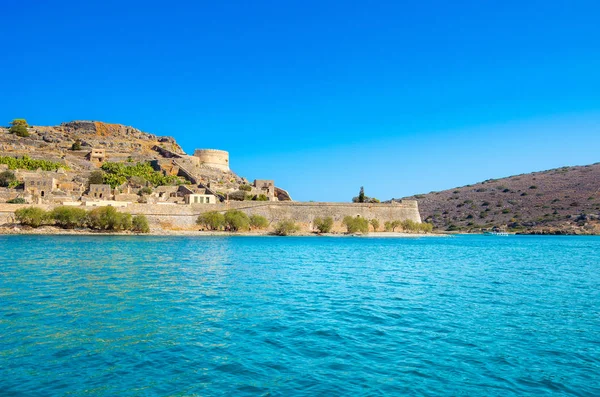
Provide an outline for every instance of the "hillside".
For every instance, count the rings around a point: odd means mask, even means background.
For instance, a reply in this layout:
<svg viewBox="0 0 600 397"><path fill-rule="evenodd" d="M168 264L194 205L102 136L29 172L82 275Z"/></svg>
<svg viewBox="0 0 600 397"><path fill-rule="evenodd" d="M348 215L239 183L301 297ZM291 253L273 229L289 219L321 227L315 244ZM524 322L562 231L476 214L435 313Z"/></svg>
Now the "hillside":
<svg viewBox="0 0 600 397"><path fill-rule="evenodd" d="M592 165L567 167L497 179L491 179L472 185L404 198L418 200L422 219L433 224L440 230L477 231L494 228L527 233L600 233L600 162Z"/></svg>

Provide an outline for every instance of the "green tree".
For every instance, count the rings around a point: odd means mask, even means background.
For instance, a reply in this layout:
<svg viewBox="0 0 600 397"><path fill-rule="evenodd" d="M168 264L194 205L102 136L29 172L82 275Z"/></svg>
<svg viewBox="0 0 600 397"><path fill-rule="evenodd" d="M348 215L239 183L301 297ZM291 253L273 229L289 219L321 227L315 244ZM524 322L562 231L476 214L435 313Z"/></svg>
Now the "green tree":
<svg viewBox="0 0 600 397"><path fill-rule="evenodd" d="M248 216L241 211L237 210L228 210L224 216L225 226L228 231L234 232L248 230L250 225L250 220Z"/></svg>
<svg viewBox="0 0 600 397"><path fill-rule="evenodd" d="M100 170L94 170L96 171L92 171L88 179L88 186L92 184L103 184L104 182L104 172Z"/></svg>
<svg viewBox="0 0 600 397"><path fill-rule="evenodd" d="M225 222L224 215L219 212L215 211L211 211L202 214L197 218L196 223L205 227L211 230L220 230L224 226Z"/></svg>
<svg viewBox="0 0 600 397"><path fill-rule="evenodd" d="M239 190L228 194L228 196L230 200L239 201L243 201L247 199L247 195L245 191L241 190ZM252 197L250 194L250 198Z"/></svg>
<svg viewBox="0 0 600 397"><path fill-rule="evenodd" d="M320 233L328 233L332 230L333 224L333 217L329 217L323 218L318 217L314 219L313 223L315 227L319 232Z"/></svg>
<svg viewBox="0 0 600 397"><path fill-rule="evenodd" d="M99 207L94 209L88 213L88 223L91 228L99 230L109 230L111 231L128 230L132 227L132 219L131 214L118 212L114 207L107 206L105 207Z"/></svg>
<svg viewBox="0 0 600 397"><path fill-rule="evenodd" d="M138 233L149 233L150 231L148 221L145 215L141 214L137 215L132 218L132 225L131 230Z"/></svg>
<svg viewBox="0 0 600 397"><path fill-rule="evenodd" d="M346 227L348 233L359 233L357 232L365 233L369 233L369 223L367 219L358 216L354 218L350 216L346 216L343 220L343 223Z"/></svg>
<svg viewBox="0 0 600 397"><path fill-rule="evenodd" d="M78 151L82 149L81 145L81 141L80 139L76 139L74 143L72 144L71 149L73 151Z"/></svg>
<svg viewBox="0 0 600 397"><path fill-rule="evenodd" d="M20 137L29 137L30 135L28 128L24 125L18 124L10 127L9 132L16 135Z"/></svg>
<svg viewBox="0 0 600 397"><path fill-rule="evenodd" d="M253 188L249 185L247 184L243 184L239 186L239 190L247 192L250 192L252 189Z"/></svg>
<svg viewBox="0 0 600 397"><path fill-rule="evenodd" d="M17 181L17 179L14 172L9 170L7 170L0 173L0 187L9 187Z"/></svg>
<svg viewBox="0 0 600 397"><path fill-rule="evenodd" d="M17 126L19 125L27 127L29 126L26 120L27 119L13 119L10 123L11 126Z"/></svg>
<svg viewBox="0 0 600 397"><path fill-rule="evenodd" d="M255 214L254 214L249 217L250 223L251 228L256 229L264 229L268 227L269 223L267 219L263 216Z"/></svg>
<svg viewBox="0 0 600 397"><path fill-rule="evenodd" d="M361 186L358 197L358 201L359 203L363 203L365 202L365 198L364 187Z"/></svg>
<svg viewBox="0 0 600 397"><path fill-rule="evenodd" d="M15 216L17 221L24 225L30 226L36 228L42 225L47 224L50 218L48 213L44 210L40 208L36 207L28 207L26 208L22 208L15 211Z"/></svg>
<svg viewBox="0 0 600 397"><path fill-rule="evenodd" d="M402 227L402 221L396 220L395 220L391 222L392 233L393 232L395 232L395 229L399 227Z"/></svg>
<svg viewBox="0 0 600 397"><path fill-rule="evenodd" d="M380 222L376 219L372 219L369 221L373 228L375 232L379 229L380 225Z"/></svg>
<svg viewBox="0 0 600 397"><path fill-rule="evenodd" d="M87 220L87 212L85 209L81 208L66 206L60 206L51 211L50 218L54 220L55 224L63 228L71 229L77 227L82 227L86 224Z"/></svg>
<svg viewBox="0 0 600 397"><path fill-rule="evenodd" d="M393 228L392 223L391 221L388 221L384 222L384 230L387 232L391 232Z"/></svg>
<svg viewBox="0 0 600 397"><path fill-rule="evenodd" d="M276 224L274 231L274 235L275 234L279 236L285 236L296 233L300 230L300 227L292 220L283 220Z"/></svg>

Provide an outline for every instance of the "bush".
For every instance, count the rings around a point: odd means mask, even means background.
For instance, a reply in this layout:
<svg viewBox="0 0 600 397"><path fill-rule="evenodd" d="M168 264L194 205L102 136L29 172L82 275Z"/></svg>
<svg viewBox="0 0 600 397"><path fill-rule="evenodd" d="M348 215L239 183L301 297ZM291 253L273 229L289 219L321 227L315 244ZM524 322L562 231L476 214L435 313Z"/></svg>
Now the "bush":
<svg viewBox="0 0 600 397"><path fill-rule="evenodd" d="M18 124L16 125L12 125L9 130L10 133L16 135L20 137L27 137L31 136L26 125Z"/></svg>
<svg viewBox="0 0 600 397"><path fill-rule="evenodd" d="M246 184L243 184L239 186L239 190L242 191L248 192L252 190L252 188L251 186Z"/></svg>
<svg viewBox="0 0 600 397"><path fill-rule="evenodd" d="M371 219L370 222L375 232L379 229L380 225L380 222L376 219Z"/></svg>
<svg viewBox="0 0 600 397"><path fill-rule="evenodd" d="M248 230L250 225L250 220L248 216L244 213L238 210L230 210L225 213L224 218L225 227L229 231L235 232L239 231Z"/></svg>
<svg viewBox="0 0 600 397"><path fill-rule="evenodd" d="M13 183L17 181L16 177L13 171L8 170L0 173L0 187L8 187L12 185Z"/></svg>
<svg viewBox="0 0 600 397"><path fill-rule="evenodd" d="M138 191L138 195L142 196L143 195L148 195L152 194L153 191L152 188L145 186L147 187L144 187Z"/></svg>
<svg viewBox="0 0 600 397"><path fill-rule="evenodd" d="M258 201L269 201L268 197L264 194L260 194L260 195L254 197L253 200Z"/></svg>
<svg viewBox="0 0 600 397"><path fill-rule="evenodd" d="M369 231L369 223L367 219L358 216L354 218L350 216L346 216L343 220L343 223L346 227L348 233L359 233L357 232L368 233Z"/></svg>
<svg viewBox="0 0 600 397"><path fill-rule="evenodd" d="M275 227L274 234L278 235L279 236L285 236L296 233L300 230L300 228L294 221L290 220L283 220L278 223Z"/></svg>
<svg viewBox="0 0 600 397"><path fill-rule="evenodd" d="M333 224L333 218L331 217L327 217L325 218L315 218L314 221L314 225L319 232L322 233L328 233L332 230Z"/></svg>
<svg viewBox="0 0 600 397"><path fill-rule="evenodd" d="M139 233L149 233L150 231L149 225L146 216L142 214L138 215L137 215L132 218L132 225L131 227L132 231Z"/></svg>
<svg viewBox="0 0 600 397"><path fill-rule="evenodd" d="M100 207L94 209L88 213L88 224L90 228L100 230L109 230L113 231L126 230L130 229L132 225L132 219L131 214L118 212L114 207L106 206L108 207Z"/></svg>
<svg viewBox="0 0 600 397"><path fill-rule="evenodd" d="M268 219L260 215L252 215L249 217L250 225L253 229L263 229L267 228L269 224Z"/></svg>
<svg viewBox="0 0 600 397"><path fill-rule="evenodd" d="M7 201L7 203L12 204L25 204L26 202L27 201L23 198L18 197Z"/></svg>
<svg viewBox="0 0 600 397"><path fill-rule="evenodd" d="M81 144L81 140L77 139L76 139L74 143L72 144L71 149L73 151L78 151L82 149Z"/></svg>
<svg viewBox="0 0 600 397"><path fill-rule="evenodd" d="M29 226L36 228L40 226L48 223L49 218L49 214L44 210L40 208L36 207L30 207L26 208L22 208L15 211L15 217L21 224Z"/></svg>
<svg viewBox="0 0 600 397"><path fill-rule="evenodd" d="M204 226L211 230L220 230L224 226L225 222L224 215L216 211L211 211L202 214L198 217L196 223L200 225Z"/></svg>
<svg viewBox="0 0 600 397"><path fill-rule="evenodd" d="M242 201L246 200L247 196L245 191L241 190L239 190L228 194L228 196L230 200L238 201Z"/></svg>
<svg viewBox="0 0 600 397"><path fill-rule="evenodd" d="M114 187L121 185L129 180L133 176L141 177L152 184L153 186L172 185L176 184L182 180L177 176L165 175L154 170L149 162L137 163L133 165L123 163L107 162L102 165L102 169L107 173L104 176L104 182Z"/></svg>
<svg viewBox="0 0 600 397"><path fill-rule="evenodd" d="M50 212L50 218L54 220L55 224L63 228L71 229L75 227L82 227L86 224L87 220L87 211L81 208L66 206L62 206L56 208Z"/></svg>
<svg viewBox="0 0 600 397"><path fill-rule="evenodd" d="M104 172L100 170L94 170L96 171L92 171L88 179L88 186L92 184L103 184L104 182Z"/></svg>
<svg viewBox="0 0 600 397"><path fill-rule="evenodd" d="M384 224L384 230L387 232L392 232L393 228L392 222L390 221L386 221Z"/></svg>

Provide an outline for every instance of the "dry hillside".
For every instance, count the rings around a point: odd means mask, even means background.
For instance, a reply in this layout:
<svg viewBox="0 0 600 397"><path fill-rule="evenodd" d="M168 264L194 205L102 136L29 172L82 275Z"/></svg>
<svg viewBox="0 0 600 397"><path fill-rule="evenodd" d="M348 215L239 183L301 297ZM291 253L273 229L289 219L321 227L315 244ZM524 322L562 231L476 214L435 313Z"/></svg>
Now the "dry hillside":
<svg viewBox="0 0 600 397"><path fill-rule="evenodd" d="M600 162L592 165L567 167L491 180L453 189L408 197L405 199L417 199L423 220L433 223L437 229L446 230L477 231L484 229L499 228L505 230L529 233L600 233Z"/></svg>

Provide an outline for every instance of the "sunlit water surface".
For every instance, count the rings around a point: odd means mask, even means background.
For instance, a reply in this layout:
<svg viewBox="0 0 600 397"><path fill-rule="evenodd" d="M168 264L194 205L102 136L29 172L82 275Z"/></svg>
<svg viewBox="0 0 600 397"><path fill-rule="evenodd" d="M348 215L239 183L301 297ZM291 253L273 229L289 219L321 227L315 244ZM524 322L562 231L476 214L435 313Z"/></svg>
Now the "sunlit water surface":
<svg viewBox="0 0 600 397"><path fill-rule="evenodd" d="M195 395L311 395L335 396L410 395L520 396L527 395L600 395L600 237L516 237L462 236L451 238L394 239L326 238L35 236L0 236L0 395L104 395L108 396Z"/></svg>

